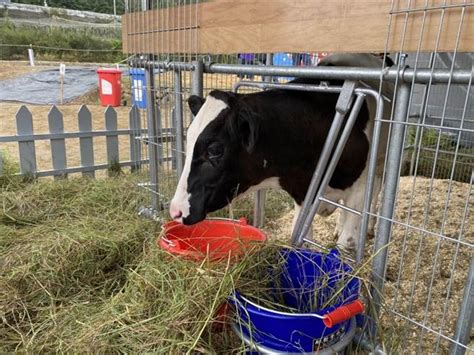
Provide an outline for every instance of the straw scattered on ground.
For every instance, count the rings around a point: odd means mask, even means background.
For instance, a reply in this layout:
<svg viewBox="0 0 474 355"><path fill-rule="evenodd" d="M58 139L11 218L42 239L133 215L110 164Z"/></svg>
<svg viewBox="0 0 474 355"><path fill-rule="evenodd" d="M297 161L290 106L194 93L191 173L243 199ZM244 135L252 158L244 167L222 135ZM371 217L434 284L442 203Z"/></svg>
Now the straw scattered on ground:
<svg viewBox="0 0 474 355"><path fill-rule="evenodd" d="M76 179L55 181L43 180L24 184L17 179L1 181L0 206L0 315L2 322L0 329L0 351L54 352L59 351L148 352L153 351L179 353L191 350L206 353L222 353L242 349L242 345L230 330L219 334L213 331L215 313L235 285L247 286L251 279L242 276L245 269L248 275L256 275L251 269L258 268L259 260L247 254L243 262L235 265L208 263L199 264L168 255L155 245L162 223L137 217L137 209L146 199L146 192L141 193L135 186L144 176L124 175L120 177L101 180ZM272 248L271 242L265 247Z"/></svg>
<svg viewBox="0 0 474 355"><path fill-rule="evenodd" d="M454 182L450 184L449 180L432 180L422 177L401 177L395 214L396 221L444 235L451 239L440 238L435 235L404 227L401 223L394 225L389 254L384 304L386 310L383 316L381 326L385 337L386 347L394 351L403 349L415 352L431 353L436 350L447 352L451 344L446 339L439 339L428 331L422 333L419 327L395 315L387 310L392 310L449 337L453 337L460 303L462 299L465 281L473 253L472 246L474 242L474 215L471 210L472 204L472 192L469 184ZM335 229L338 213L326 218L317 216L313 228L313 237L323 245L334 244L336 240L333 233ZM284 237L290 235L293 212L291 211L279 219L267 222L272 235ZM365 251L369 254L373 247L373 240L369 240Z"/></svg>

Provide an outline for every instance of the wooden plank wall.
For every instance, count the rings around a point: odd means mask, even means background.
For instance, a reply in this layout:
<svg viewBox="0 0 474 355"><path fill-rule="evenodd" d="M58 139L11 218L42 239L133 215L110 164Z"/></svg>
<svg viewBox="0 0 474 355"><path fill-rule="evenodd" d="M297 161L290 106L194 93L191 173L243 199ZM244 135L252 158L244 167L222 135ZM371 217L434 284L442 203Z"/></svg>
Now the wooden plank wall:
<svg viewBox="0 0 474 355"><path fill-rule="evenodd" d="M443 17L441 9L405 13L407 9L422 9L426 7L426 0L393 0L393 9L391 0L211 0L203 3L174 8L133 13L123 16L122 28L124 53L211 53L220 54L244 52L310 52L314 51L337 52L384 52L386 43L389 52L402 50L408 52L417 50L428 51L453 51L456 46L456 39L459 31L458 51L474 52L474 2L464 8L464 16L460 30L462 11L459 7L448 7L463 3L463 0L449 0ZM428 0L428 9L445 4L445 0ZM439 46L436 45L439 32Z"/></svg>

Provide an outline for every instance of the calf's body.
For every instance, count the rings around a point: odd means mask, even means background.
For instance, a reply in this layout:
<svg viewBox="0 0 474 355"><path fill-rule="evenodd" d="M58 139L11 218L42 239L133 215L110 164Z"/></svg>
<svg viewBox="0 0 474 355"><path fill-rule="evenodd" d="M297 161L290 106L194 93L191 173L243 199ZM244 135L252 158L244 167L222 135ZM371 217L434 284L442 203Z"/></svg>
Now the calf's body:
<svg viewBox="0 0 474 355"><path fill-rule="evenodd" d="M185 166L174 197L170 205L170 213L173 218L185 224L194 224L204 219L207 214L225 206L234 198L244 193L262 188L282 188L294 198L297 213L302 204L335 114L335 107L339 94L307 92L275 89L249 94L237 94L220 91L212 91L206 100L192 96L188 102L195 117L188 131ZM355 209L362 209L367 173L368 155L371 139L375 104L368 98L362 108L326 192L326 197ZM356 248L360 217L342 210L337 228L338 242L343 248ZM320 215L329 216L335 209L333 205L322 203L318 211ZM381 179L377 176L374 195L377 196L381 186ZM318 84L320 81L300 79L298 83ZM330 84L341 85L341 81Z"/></svg>

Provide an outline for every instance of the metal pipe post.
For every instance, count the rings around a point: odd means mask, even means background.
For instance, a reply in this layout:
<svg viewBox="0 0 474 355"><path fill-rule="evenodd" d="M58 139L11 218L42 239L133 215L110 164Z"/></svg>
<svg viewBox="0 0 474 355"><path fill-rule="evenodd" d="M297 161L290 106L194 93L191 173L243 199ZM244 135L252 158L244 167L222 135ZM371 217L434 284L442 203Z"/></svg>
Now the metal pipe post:
<svg viewBox="0 0 474 355"><path fill-rule="evenodd" d="M459 345L460 344L468 345L470 338L470 334L474 324L474 258L471 258L469 273L466 280L462 301L457 320L455 336L455 342L452 346L450 353L454 355L462 355L466 353L466 348Z"/></svg>
<svg viewBox="0 0 474 355"><path fill-rule="evenodd" d="M267 66L271 66L273 63L273 54L271 53L267 53L266 56L265 61L265 65ZM266 82L270 82L272 81L272 77L270 76L263 76L262 79L262 81Z"/></svg>
<svg viewBox="0 0 474 355"><path fill-rule="evenodd" d="M315 195L322 180L324 171L326 167L340 130L346 113L349 109L353 99L353 93L357 84L352 81L345 81L336 106L336 113L331 126L314 172L309 186L300 212L297 219L292 235L291 240L293 245L300 246L303 242L305 236L301 233Z"/></svg>
<svg viewBox="0 0 474 355"><path fill-rule="evenodd" d="M158 135L159 130L157 125L161 122L160 115L160 110L156 108L155 93L154 70L154 66L147 66L145 69L145 77L147 89L147 103L148 101L146 112L147 118L148 140L150 175L151 202L153 211L159 211L158 179L158 174L160 153Z"/></svg>
<svg viewBox="0 0 474 355"><path fill-rule="evenodd" d="M348 119L345 124L344 128L338 142L330 161L325 171L324 176L318 189L313 204L312 204L301 229L296 245L299 246L303 243L304 238L307 234L312 225L314 217L321 203L321 199L330 181L350 135L366 96L362 94L357 97Z"/></svg>
<svg viewBox="0 0 474 355"><path fill-rule="evenodd" d="M264 222L265 218L265 210L266 190L260 190L255 193L254 209L254 213L253 217L254 217L253 225L259 228L263 227ZM272 53L267 53L265 60L265 66L272 65L272 60L273 56ZM272 76L262 76L262 81L267 82L271 82Z"/></svg>
<svg viewBox="0 0 474 355"><path fill-rule="evenodd" d="M373 194L375 177L377 173L377 166L378 154L382 124L382 118L384 110L384 102L383 97L379 96L374 98L377 103L376 107L377 107L375 118L374 129L372 136L372 142L370 148L368 159L369 159L366 188L364 199L364 207L361 222L361 226L359 240L359 244L356 253L356 260L359 264L362 261L364 254L369 221L370 217L369 213L373 202Z"/></svg>
<svg viewBox="0 0 474 355"><path fill-rule="evenodd" d="M266 190L260 190L255 193L253 218L254 218L253 222L253 226L259 228L263 227L265 216L265 208Z"/></svg>
<svg viewBox="0 0 474 355"><path fill-rule="evenodd" d="M201 97L203 97L203 70L204 68L202 59L197 61L193 61L192 63L194 68L192 71L191 86L191 95L195 95Z"/></svg>
<svg viewBox="0 0 474 355"><path fill-rule="evenodd" d="M183 103L182 92L182 77L180 69L175 69L175 97L174 122L175 129L176 135L176 142L175 146L176 152L176 168L178 177L181 176L182 171L184 166L184 139L183 118L183 114L182 107Z"/></svg>
<svg viewBox="0 0 474 355"><path fill-rule="evenodd" d="M381 306L383 289L385 277L387 256L388 256L388 245L390 241L392 221L399 179L399 167L402 159L405 130L405 123L407 119L411 85L402 82L397 89L397 91L393 121L390 140L390 148L388 152L385 174L385 184L380 213L381 218L379 222L377 234L374 247L374 258L372 268L372 293L373 297L372 301L375 314L372 319L378 319L377 316Z"/></svg>

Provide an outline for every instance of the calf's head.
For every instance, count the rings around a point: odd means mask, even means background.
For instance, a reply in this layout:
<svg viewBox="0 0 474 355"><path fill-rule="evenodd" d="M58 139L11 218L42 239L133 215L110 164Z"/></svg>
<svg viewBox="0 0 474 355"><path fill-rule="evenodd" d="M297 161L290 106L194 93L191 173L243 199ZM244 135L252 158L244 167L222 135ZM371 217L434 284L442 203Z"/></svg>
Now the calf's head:
<svg viewBox="0 0 474 355"><path fill-rule="evenodd" d="M246 190L253 184L247 173L251 169L252 159L257 143L258 133L258 119L252 111L236 94L216 90L211 92L206 100L196 96L191 96L188 101L189 107L195 117L187 131L186 157L183 171L173 198L170 204L170 214L173 219L187 225L194 224L204 219L208 213L212 212L224 207L235 197Z"/></svg>

